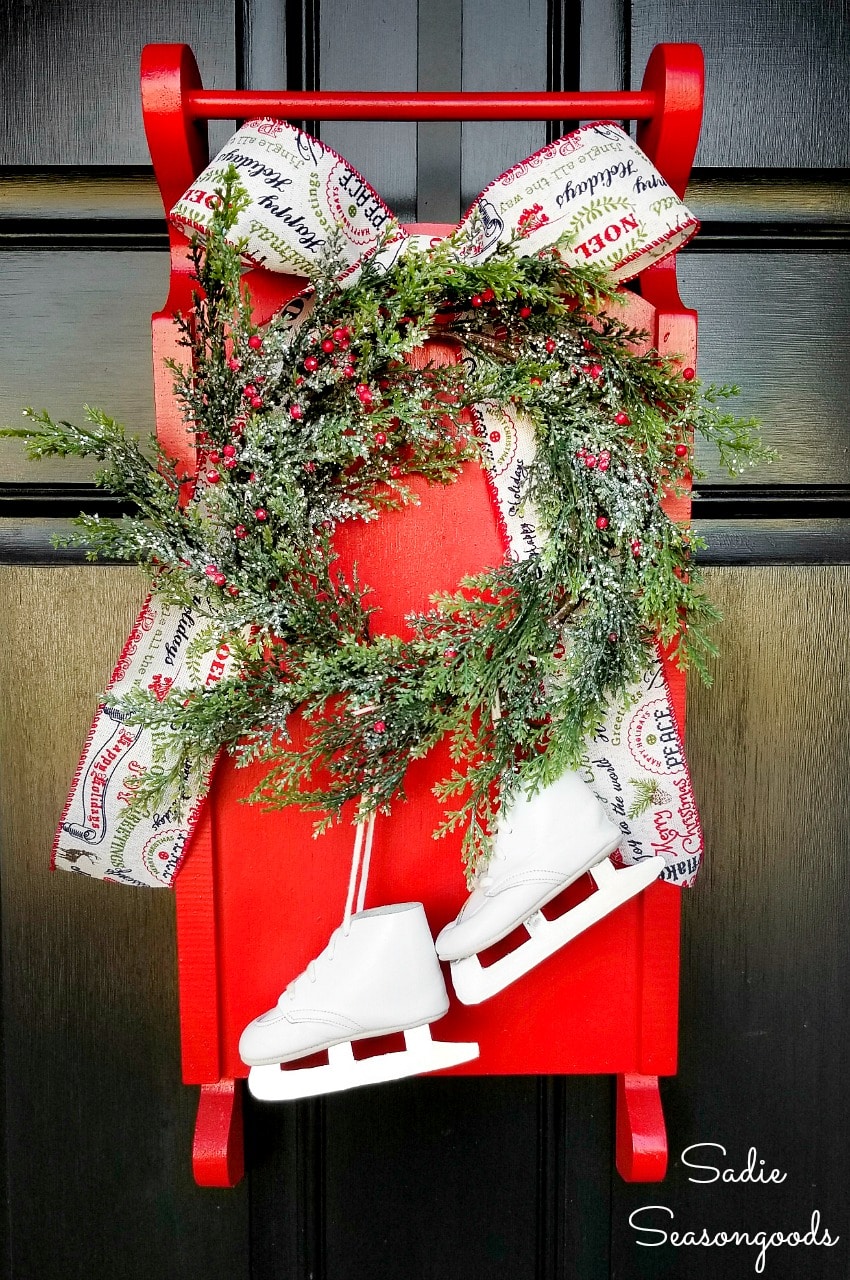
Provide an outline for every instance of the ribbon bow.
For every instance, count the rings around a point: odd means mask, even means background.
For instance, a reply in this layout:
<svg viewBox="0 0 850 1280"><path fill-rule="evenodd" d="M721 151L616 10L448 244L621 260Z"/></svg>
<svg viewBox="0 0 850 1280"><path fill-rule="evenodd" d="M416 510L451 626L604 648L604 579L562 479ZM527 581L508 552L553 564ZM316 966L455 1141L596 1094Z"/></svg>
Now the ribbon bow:
<svg viewBox="0 0 850 1280"><path fill-rule="evenodd" d="M460 260L481 263L507 240L517 254L532 255L568 237L563 256L570 265L595 262L617 280L625 281L680 247L697 230L697 221L646 157L618 125L595 122L552 143L501 175L478 196L451 237ZM344 158L310 135L278 120L262 119L245 123L173 208L170 217L180 228L205 234L226 169L234 165L250 199L229 234L252 265L309 278L330 234L335 233L344 260L340 284L353 283L366 259L375 255L388 272L412 243L430 239L405 232L372 187ZM656 662L633 691L628 707L614 706L587 751L586 776L623 830L623 861L632 862L660 852L668 858L665 878L676 884L690 884L697 871L703 841L661 664ZM144 773L153 759L152 731L125 723L121 711L106 705L96 715L56 837L53 863L95 877L154 887L171 885L206 795L206 784L197 788L184 819L144 818L129 807L133 792L124 779ZM171 607L154 595L146 602L110 681L109 692L118 695L143 687L162 697L169 687L213 684L228 672L228 652L216 648L213 625L196 609ZM486 470L510 556L521 559L540 551L538 523L528 501L518 508L516 496L536 454L533 423L502 407L497 418L483 404L477 408ZM639 812L625 812L623 782L638 772L644 800ZM209 652L188 671L185 650L208 627Z"/></svg>
<svg viewBox="0 0 850 1280"><path fill-rule="evenodd" d="M531 256L566 236L571 246L562 255L570 265L595 262L617 281L626 281L680 247L696 232L699 223L623 128L611 123L587 124L542 149L496 178L473 202L452 237L459 256L469 262L484 262L503 241L515 238L515 252ZM251 201L232 229L233 242L245 241L244 258L267 270L309 276L330 232L338 230L346 268L342 282L355 280L361 263L384 243L389 229L394 228L392 241L378 251L388 270L411 238L368 182L340 155L312 136L284 122L262 118L244 124L172 209L170 219L185 230L203 233L209 225L225 169L234 165Z"/></svg>

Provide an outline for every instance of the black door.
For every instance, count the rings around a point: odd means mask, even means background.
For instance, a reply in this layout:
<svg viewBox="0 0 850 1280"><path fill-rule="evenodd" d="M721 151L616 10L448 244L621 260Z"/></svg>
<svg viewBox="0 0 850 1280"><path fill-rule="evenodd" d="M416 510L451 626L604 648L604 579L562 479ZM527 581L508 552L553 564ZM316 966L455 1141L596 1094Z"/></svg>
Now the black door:
<svg viewBox="0 0 850 1280"><path fill-rule="evenodd" d="M0 829L2 868L6 1271L11 1280L189 1277L193 1280L395 1280L402 1275L447 1280L749 1277L765 1252L765 1275L829 1280L848 1275L847 976L847 765L850 455L848 42L846 2L543 0L351 0L126 0L123 5L5 1L0 235L3 348L0 419L14 424L24 403L74 417L85 400L105 407L142 433L152 429L149 318L166 293L167 243L138 113L138 55L144 42L190 42L209 86L405 89L617 88L638 84L651 46L661 40L698 40L707 52L706 122L689 199L704 229L681 259L684 299L700 311L702 378L743 384L742 407L760 414L780 461L733 484L707 460L694 508L713 594L726 612L715 688L690 690L688 747L707 834L706 871L685 902L680 1074L663 1085L672 1167L662 1186L625 1186L614 1172L610 1078L414 1080L315 1103L247 1110L248 1177L233 1192L197 1189L189 1171L196 1093L180 1084L172 901L168 894L147 894L47 872L50 839L94 705L145 588L135 569L84 565L50 543L74 512L92 504L90 473L64 465L31 465L7 442L0 447ZM451 220L491 178L547 140L545 125L325 125L323 135L370 178L403 219ZM720 1246L719 1232L749 1236Z"/></svg>

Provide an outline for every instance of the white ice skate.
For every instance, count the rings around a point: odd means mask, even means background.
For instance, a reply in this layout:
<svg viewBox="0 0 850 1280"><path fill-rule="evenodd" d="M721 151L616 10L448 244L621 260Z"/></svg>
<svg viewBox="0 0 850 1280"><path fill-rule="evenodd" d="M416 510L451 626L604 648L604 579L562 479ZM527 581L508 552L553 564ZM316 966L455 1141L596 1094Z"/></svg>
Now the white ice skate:
<svg viewBox="0 0 850 1280"><path fill-rule="evenodd" d="M476 1004L498 993L657 879L666 864L662 857L650 857L631 867L615 869L608 856L618 848L622 835L590 788L574 773L568 773L530 799L521 796L499 820L491 859L455 921L443 928L435 943L439 958L450 961L453 986L461 1003ZM595 883L596 891L556 919L547 920L540 910L589 870ZM502 940L522 924L530 937L513 951L484 967L478 954Z"/></svg>
<svg viewBox="0 0 850 1280"><path fill-rule="evenodd" d="M284 1100L308 1097L445 1069L478 1057L478 1044L438 1042L431 1038L430 1024L448 1012L449 998L422 903L411 902L351 912L355 865L343 924L333 933L327 947L284 991L275 1007L249 1023L240 1037L239 1054L250 1069L248 1084L252 1095L263 1100ZM356 1060L351 1042L403 1031L406 1048ZM283 1069L281 1064L293 1062L327 1049L328 1063ZM359 906L366 888L364 869Z"/></svg>

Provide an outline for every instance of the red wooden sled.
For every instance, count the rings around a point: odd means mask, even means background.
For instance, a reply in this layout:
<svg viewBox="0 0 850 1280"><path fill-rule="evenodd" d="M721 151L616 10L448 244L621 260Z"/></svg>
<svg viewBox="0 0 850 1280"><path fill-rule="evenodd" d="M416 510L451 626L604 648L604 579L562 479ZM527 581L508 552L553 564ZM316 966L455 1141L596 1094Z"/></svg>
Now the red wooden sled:
<svg viewBox="0 0 850 1280"><path fill-rule="evenodd" d="M311 818L295 811L269 816L236 802L252 786L251 777L225 763L218 767L210 796L176 884L183 1080L201 1087L194 1147L194 1174L200 1185L233 1186L243 1174L240 1078L248 1073L236 1054L240 1032L322 948L343 914L353 829L340 827L318 840L311 838ZM617 1168L627 1181L660 1181L666 1171L667 1143L657 1078L676 1071L680 890L657 882L494 999L477 1007L454 1005L439 1027L440 1039L478 1040L480 1059L453 1070L460 1074L617 1074ZM169 210L207 163L206 120L271 115L284 119L636 119L638 141L676 192L683 196L696 147L702 111L702 54L696 45L660 45L652 52L640 91L624 93L449 94L269 93L205 90L188 45L148 45L142 56L142 94L147 137L165 208ZM502 549L482 471L471 466L456 485L422 490L422 505L346 531L339 542L344 564L356 558L362 579L374 586L380 627L393 631L436 590L453 588L463 575L500 560ZM434 934L455 915L465 897L457 840L431 841L440 814L430 786L447 772L447 754L438 751L409 770L408 801L377 823L368 905L422 899ZM169 453L190 463L193 446L180 419L165 358L185 359L172 318L192 308L188 241L171 226L171 286L164 309L152 317L157 434ZM624 294L631 321L649 332L651 344L693 366L696 354L696 315L679 300L675 260L668 259L639 277L640 295ZM255 270L249 280L258 320L266 319L295 288L292 279ZM680 725L684 718L684 679L674 667L667 672ZM681 500L673 515L687 517L690 504Z"/></svg>

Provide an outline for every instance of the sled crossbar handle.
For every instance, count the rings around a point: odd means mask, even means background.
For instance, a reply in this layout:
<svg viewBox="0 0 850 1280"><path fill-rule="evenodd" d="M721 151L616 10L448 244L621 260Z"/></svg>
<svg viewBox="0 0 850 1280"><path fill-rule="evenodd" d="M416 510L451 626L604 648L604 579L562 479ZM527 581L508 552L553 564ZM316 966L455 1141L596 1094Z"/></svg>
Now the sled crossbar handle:
<svg viewBox="0 0 850 1280"><path fill-rule="evenodd" d="M286 92L203 90L188 91L185 100L187 114L194 119L243 119L266 115L284 119L416 121L531 120L652 119L658 107L658 97L654 91L619 92L471 93L436 92L384 93L323 91L319 92L292 91Z"/></svg>
<svg viewBox="0 0 850 1280"><path fill-rule="evenodd" d="M264 115L294 122L321 120L385 120L402 121L538 119L568 121L637 120L637 141L677 194L683 197L696 148L702 112L703 60L701 49L695 44L661 44L651 52L640 89L634 91L461 93L451 92L274 91L206 89L191 48L184 44L149 44L142 50L141 81L144 126L165 210L171 209L209 160L207 121L214 119L241 121ZM185 256L186 241L178 229L170 227L172 248L179 252L172 265L180 271L179 255Z"/></svg>
<svg viewBox="0 0 850 1280"><path fill-rule="evenodd" d="M171 208L208 161L207 120L217 119L245 120L265 115L294 122L318 120L388 120L399 121L482 120L638 121L637 141L676 192L682 197L695 153L702 111L703 61L701 49L695 44L661 44L651 52L640 88L633 91L548 92L393 92L206 89L190 47L182 44L150 44L142 52L141 81L144 123L152 158L166 209Z"/></svg>

